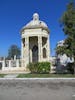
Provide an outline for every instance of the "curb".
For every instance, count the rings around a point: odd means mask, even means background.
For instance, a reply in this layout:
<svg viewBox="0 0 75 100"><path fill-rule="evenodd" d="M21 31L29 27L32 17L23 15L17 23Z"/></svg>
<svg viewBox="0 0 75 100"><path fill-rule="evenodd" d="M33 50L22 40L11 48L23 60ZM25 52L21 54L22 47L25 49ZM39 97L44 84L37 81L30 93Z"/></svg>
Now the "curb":
<svg viewBox="0 0 75 100"><path fill-rule="evenodd" d="M0 78L0 80L75 80L75 78Z"/></svg>

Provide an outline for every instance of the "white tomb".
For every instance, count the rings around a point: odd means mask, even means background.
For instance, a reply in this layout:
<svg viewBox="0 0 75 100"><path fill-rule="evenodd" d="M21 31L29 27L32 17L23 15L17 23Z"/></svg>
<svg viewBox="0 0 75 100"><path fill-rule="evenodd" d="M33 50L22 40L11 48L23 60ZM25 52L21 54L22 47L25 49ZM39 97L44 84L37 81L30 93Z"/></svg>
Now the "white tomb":
<svg viewBox="0 0 75 100"><path fill-rule="evenodd" d="M22 58L23 64L22 62L22 67L26 67L27 65L28 64L34 62L41 62L50 61L50 49L49 34L49 29L46 23L42 21L39 19L39 15L36 13L34 14L33 15L33 19L26 25L21 29L21 36L22 40L21 43L22 45L21 48L22 46L21 50Z"/></svg>

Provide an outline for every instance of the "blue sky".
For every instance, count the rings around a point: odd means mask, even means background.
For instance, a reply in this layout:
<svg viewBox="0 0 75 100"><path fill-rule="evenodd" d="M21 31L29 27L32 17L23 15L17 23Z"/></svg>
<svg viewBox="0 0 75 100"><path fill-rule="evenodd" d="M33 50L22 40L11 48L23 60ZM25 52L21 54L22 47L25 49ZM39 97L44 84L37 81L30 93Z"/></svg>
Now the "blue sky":
<svg viewBox="0 0 75 100"><path fill-rule="evenodd" d="M40 19L46 22L50 30L50 39L51 53L52 57L55 53L55 52L54 48L56 47L56 43L59 41L64 39L65 37L64 33L63 32L61 27L60 26L59 19L62 15L65 10L66 10L66 6L70 0L0 0L0 56L7 56L8 52L8 48L13 44L15 44L19 46L21 49L21 42L20 29L32 19L33 12L34 14L35 12L39 13L40 17Z"/></svg>

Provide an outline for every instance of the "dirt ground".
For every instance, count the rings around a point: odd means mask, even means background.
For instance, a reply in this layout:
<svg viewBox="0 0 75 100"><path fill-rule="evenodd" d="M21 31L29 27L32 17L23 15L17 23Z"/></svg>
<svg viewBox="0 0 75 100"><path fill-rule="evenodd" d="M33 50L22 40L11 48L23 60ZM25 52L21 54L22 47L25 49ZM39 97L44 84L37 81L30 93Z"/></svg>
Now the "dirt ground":
<svg viewBox="0 0 75 100"><path fill-rule="evenodd" d="M0 100L75 100L75 80L67 80L53 79L55 80L49 79L46 80L42 79L43 80L36 79L32 80L24 79L20 79L22 80L17 79L7 80L9 79L1 80L0 78Z"/></svg>

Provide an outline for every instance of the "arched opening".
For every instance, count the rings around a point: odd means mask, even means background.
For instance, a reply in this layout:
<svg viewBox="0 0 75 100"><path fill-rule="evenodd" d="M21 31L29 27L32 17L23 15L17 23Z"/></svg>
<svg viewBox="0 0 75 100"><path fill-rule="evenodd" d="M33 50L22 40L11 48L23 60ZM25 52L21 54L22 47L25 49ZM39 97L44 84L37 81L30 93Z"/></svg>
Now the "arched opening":
<svg viewBox="0 0 75 100"><path fill-rule="evenodd" d="M2 63L0 61L0 70L2 70Z"/></svg>
<svg viewBox="0 0 75 100"><path fill-rule="evenodd" d="M22 39L23 45L24 48L25 46L25 38Z"/></svg>
<svg viewBox="0 0 75 100"><path fill-rule="evenodd" d="M43 58L46 58L46 48L43 48Z"/></svg>
<svg viewBox="0 0 75 100"><path fill-rule="evenodd" d="M47 38L46 37L42 37L42 46L46 45L47 41Z"/></svg>
<svg viewBox="0 0 75 100"><path fill-rule="evenodd" d="M38 48L35 44L35 46L33 46L32 53L32 62L38 62Z"/></svg>

